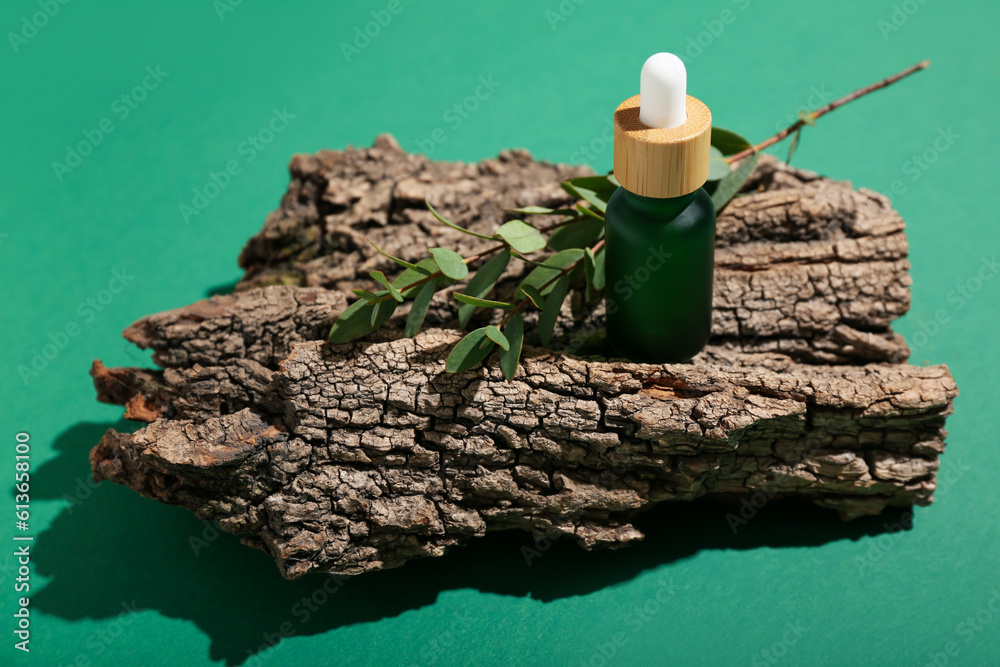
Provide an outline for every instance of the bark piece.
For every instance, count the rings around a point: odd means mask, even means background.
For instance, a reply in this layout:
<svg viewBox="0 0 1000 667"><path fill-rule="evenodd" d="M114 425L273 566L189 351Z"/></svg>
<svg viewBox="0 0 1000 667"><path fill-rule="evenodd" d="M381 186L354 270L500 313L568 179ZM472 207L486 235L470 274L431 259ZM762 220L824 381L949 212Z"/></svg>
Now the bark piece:
<svg viewBox="0 0 1000 667"><path fill-rule="evenodd" d="M902 220L881 196L764 159L742 195L719 214L714 335L709 347L688 365L640 365L529 347L514 382L506 384L495 362L459 375L444 373L444 359L462 334L448 327L456 311L446 297L435 300L423 333L403 339L396 319L363 341L335 347L322 342L353 288L368 286L367 271L393 268L364 239L413 261L432 244L477 251L488 243L433 224L422 204L426 196L457 223L489 234L507 218L502 209L531 204L568 205L558 180L587 173L586 168L537 163L521 150L473 165L439 163L405 153L386 135L372 148L294 157L289 192L240 255L247 272L236 293L141 319L125 331L127 339L152 350L162 370L107 368L97 361L91 371L100 400L125 405L128 418L152 422L132 435L109 431L90 455L95 478L112 480L163 502L182 505L271 554L287 578L321 570L353 574L400 565L412 557L437 555L488 530L518 528L537 534L569 534L584 547L621 546L643 537L631 523L635 514L659 502L714 497L754 502L791 495L838 511L845 518L878 513L887 506L930 504L956 386L946 368L903 365L909 350L889 326L909 305L907 246ZM556 347L571 349L604 321L602 308L588 306L578 292L561 316ZM499 290L510 289L525 269L513 261Z"/></svg>
<svg viewBox="0 0 1000 667"><path fill-rule="evenodd" d="M131 435L109 432L92 454L95 473L165 502L181 504L270 551L287 577L318 569L352 574L399 565L412 557L437 554L488 529L523 528L539 535L568 534L586 548L621 545L641 537L630 518L656 502L711 496L758 498L793 495L840 511L845 518L879 512L888 505L929 504L955 386L945 368L901 365L805 366L778 355L730 366L725 357L699 364L652 366L582 360L531 348L514 383L505 383L496 365L458 375L444 373L444 351L460 339L458 331L430 329L413 338L333 347L317 341L296 344L262 391L236 361L226 366L173 371L169 386L174 413ZM201 398L233 395L274 397L267 405L250 399L230 413Z"/></svg>

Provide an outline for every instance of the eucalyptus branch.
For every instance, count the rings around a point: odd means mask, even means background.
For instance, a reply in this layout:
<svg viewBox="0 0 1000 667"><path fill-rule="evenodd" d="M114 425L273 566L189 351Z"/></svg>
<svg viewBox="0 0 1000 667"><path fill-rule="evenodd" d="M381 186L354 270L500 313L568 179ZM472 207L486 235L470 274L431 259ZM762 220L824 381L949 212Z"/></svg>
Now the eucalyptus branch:
<svg viewBox="0 0 1000 667"><path fill-rule="evenodd" d="M577 268L586 260L583 256L570 265L562 269L555 275L538 288L539 293L561 278L567 275ZM504 317L498 327L502 329L514 315L518 314L527 303L531 302L530 297L525 297ZM601 249L605 243L605 239L603 238L590 247L591 252L595 253Z"/></svg>
<svg viewBox="0 0 1000 667"><path fill-rule="evenodd" d="M812 125L818 118L852 101L878 90L886 87L914 73L927 68L930 64L930 60L924 60L893 75L848 94L814 111L804 115L796 122L767 139L746 149L725 158L728 163L732 164L761 151L781 141L790 135L798 131L806 124Z"/></svg>
<svg viewBox="0 0 1000 667"><path fill-rule="evenodd" d="M464 291L451 294L459 302L458 323L464 330L479 308L507 310L499 325L485 325L466 334L451 350L445 364L445 371L456 374L477 366L499 347L499 367L509 382L517 372L524 339L524 309L531 303L541 311L536 326L542 346L549 344L564 301L569 291L569 276L584 265L587 291L605 289L604 214L611 198L620 185L611 175L572 178L560 185L575 201L575 208L554 209L535 205L509 211L523 216L536 215L565 216L560 220L541 228L517 218L503 223L491 236L476 232L447 220L427 201L427 208L437 220L448 227L477 238L497 243L466 257L447 247L428 248L429 256L415 264L392 255L372 244L379 252L406 270L391 283L382 271L372 271L370 276L386 290L378 293L357 289L360 299L346 308L334 323L329 336L330 343L341 344L365 336L389 320L399 303L412 300L405 326L405 336L415 336L421 329L435 292L468 278ZM733 131L715 127L712 131L708 189L717 212L739 192L756 166L759 152L791 135L793 151L803 126L841 106L928 67L930 61L924 61L894 75L845 96L810 113L801 113L797 122L755 146ZM534 265L514 292L525 296L511 303L488 298L512 258ZM540 261L526 257L547 248L553 252ZM470 278L469 264L489 257ZM413 280L409 284L396 286L406 280Z"/></svg>
<svg viewBox="0 0 1000 667"><path fill-rule="evenodd" d="M439 271L429 274L417 281L408 285L397 288L401 292L407 291L415 287L422 285L443 275L443 272ZM391 293L387 292L385 294L378 297L377 301L381 302L392 298Z"/></svg>

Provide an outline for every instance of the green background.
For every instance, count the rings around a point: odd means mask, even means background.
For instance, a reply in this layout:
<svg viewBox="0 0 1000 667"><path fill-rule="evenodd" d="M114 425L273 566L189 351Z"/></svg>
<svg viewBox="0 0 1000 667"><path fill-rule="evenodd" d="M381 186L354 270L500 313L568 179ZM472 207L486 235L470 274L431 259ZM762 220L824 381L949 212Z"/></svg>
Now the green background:
<svg viewBox="0 0 1000 667"><path fill-rule="evenodd" d="M3 91L0 269L6 287L2 307L4 487L12 485L14 434L29 431L33 448L32 664L172 664L486 664L925 665L954 642L948 665L1000 664L1000 603L1000 559L996 382L999 281L992 266L1000 245L994 194L1000 8L993 2L855 0L825 3L708 0L703 2L563 1L482 3L402 0L401 11L350 60L340 47L390 2L242 2L221 15L213 2L74 2L65 5L24 43L0 45ZM711 106L716 123L761 141L805 106L819 104L929 57L931 69L825 117L805 134L794 163L885 193L897 179L906 191L892 199L908 222L914 283L912 311L895 326L915 347L912 363L947 363L960 387L935 504L916 511L912 530L896 531L899 513L845 525L813 508L768 505L734 537L721 511L701 505L670 507L646 517L647 543L619 553L587 554L562 540L527 565L520 549L533 544L525 534L494 535L450 556L347 582L307 615L301 602L325 582L322 577L285 582L268 557L210 529L181 509L163 506L112 484L90 485L87 452L107 427L130 429L117 407L97 404L87 371L94 357L110 365L147 365L149 356L122 341L120 330L142 315L187 304L238 280L237 253L284 193L291 154L370 143L379 132L392 132L412 152L440 126L447 140L434 146L434 159L475 161L516 146L551 161L585 161L580 149L591 146L596 170L611 168L610 144L601 145L616 104L636 91L644 57L664 49L688 56L689 91ZM3 664L26 657L11 647L14 561L6 546L1 550ZM178 209L233 159L242 170L188 223ZM52 165L107 117L114 127L78 166L58 177ZM250 162L239 145L270 121L274 108L295 116ZM443 114L475 91L480 76L493 77L497 89L457 127ZM169 73L124 119L113 101L142 83L147 65ZM67 324L80 329L36 375L18 372ZM38 2L2 2L0 29L21 33ZM125 277L124 290L104 293L117 270ZM195 553L188 538L204 533L206 544ZM0 536L10 545L11 517Z"/></svg>

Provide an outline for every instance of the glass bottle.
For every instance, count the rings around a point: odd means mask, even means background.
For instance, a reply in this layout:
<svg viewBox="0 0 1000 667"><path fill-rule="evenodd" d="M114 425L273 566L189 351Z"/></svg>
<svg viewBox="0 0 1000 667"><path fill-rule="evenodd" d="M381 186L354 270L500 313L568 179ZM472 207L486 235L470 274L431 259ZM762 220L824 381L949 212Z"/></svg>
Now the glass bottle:
<svg viewBox="0 0 1000 667"><path fill-rule="evenodd" d="M701 350L708 341L711 329L714 259L715 211L711 198L703 188L679 197L662 198L644 197L619 186L607 205L605 247L607 335L614 353L636 361L650 363L675 363L687 361Z"/></svg>

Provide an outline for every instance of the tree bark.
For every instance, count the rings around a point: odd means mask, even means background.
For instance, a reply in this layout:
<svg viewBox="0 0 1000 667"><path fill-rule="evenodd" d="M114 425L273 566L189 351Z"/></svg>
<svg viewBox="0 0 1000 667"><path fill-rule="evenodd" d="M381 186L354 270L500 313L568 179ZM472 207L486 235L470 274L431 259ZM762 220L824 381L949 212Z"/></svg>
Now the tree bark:
<svg viewBox="0 0 1000 667"><path fill-rule="evenodd" d="M838 511L845 518L878 513L886 507L930 504L945 435L944 425L957 390L946 366L908 366L906 342L889 327L909 306L907 247L903 221L883 196L764 159L741 195L719 213L713 338L708 348L687 365L642 365L583 355L604 318L599 299L577 292L563 310L551 350L528 346L514 382L505 382L494 360L463 374L445 374L444 359L462 334L452 327L457 308L445 294L435 298L421 334L405 339L398 325L406 310L363 341L334 346L322 342L354 287L368 287L368 271L394 269L365 239L404 259L419 261L428 246L446 246L471 254L491 244L438 225L422 205L425 197L459 225L490 235L508 216L503 209L533 204L557 207L571 204L558 181L590 173L586 168L535 162L525 151L507 151L477 164L448 164L405 153L385 134L370 148L294 157L288 193L239 256L246 273L235 293L143 318L126 330L125 337L153 353L162 370L92 367L99 400L125 405L127 418L151 423L132 435L109 431L90 455L95 478L112 480L163 502L182 505L274 556L283 574L291 579L313 570L353 574L400 565L412 557L437 555L488 530L519 528L541 535L572 535L584 548L624 545L643 536L630 523L635 514L661 501L713 497L760 502L792 495ZM497 290L511 291L526 267L514 261Z"/></svg>

